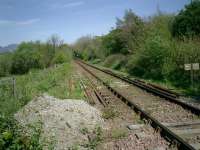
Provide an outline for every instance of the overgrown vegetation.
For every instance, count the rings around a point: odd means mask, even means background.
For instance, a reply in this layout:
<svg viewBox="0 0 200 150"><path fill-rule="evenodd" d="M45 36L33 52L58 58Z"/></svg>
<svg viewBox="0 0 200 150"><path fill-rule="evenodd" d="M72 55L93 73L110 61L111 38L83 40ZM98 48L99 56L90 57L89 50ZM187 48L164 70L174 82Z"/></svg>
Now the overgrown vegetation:
<svg viewBox="0 0 200 150"><path fill-rule="evenodd" d="M16 51L13 52L0 54L0 77L2 77L0 80L0 149L24 149L42 149L42 145L39 141L40 133L38 128L32 127L37 130L27 137L22 128L18 126L13 116L17 111L35 97L40 95L44 93L47 93L51 95L62 99L67 98L82 98L83 94L79 85L78 81L73 79L72 69L71 65L72 53L68 45L64 44L57 35L53 35L46 43L36 42L24 42L19 45ZM14 78L16 83L12 83Z"/></svg>
<svg viewBox="0 0 200 150"><path fill-rule="evenodd" d="M199 95L200 87L200 75L199 71L194 71L194 85L192 85L189 71L184 71L184 64L191 63L200 63L200 43L199 36L200 30L199 26L200 22L200 0L194 0L176 15L172 14L166 14L159 11L156 15L152 16L147 19L142 19L130 10L126 11L124 17L121 19L117 19L116 23L116 27L111 30L109 34L99 37L88 37L85 41L86 36L82 38L74 45L74 49L80 58L94 62L98 62L102 65L115 69L125 71L134 76L141 78L169 84L178 88L185 89L186 93Z"/></svg>
<svg viewBox="0 0 200 150"><path fill-rule="evenodd" d="M0 149L3 150L7 149L18 150L22 150L26 149L29 150L33 149L42 150L42 146L39 142L39 139L41 131L41 127L36 125L31 127L33 132L32 133L32 134L28 136L28 134L23 131L23 129L16 124L13 118L2 117L1 115L0 120Z"/></svg>
<svg viewBox="0 0 200 150"><path fill-rule="evenodd" d="M106 119L112 119L119 116L119 112L113 107L106 107L108 108L104 108L102 115L103 118Z"/></svg>
<svg viewBox="0 0 200 150"><path fill-rule="evenodd" d="M97 145L100 144L100 143L103 139L102 134L103 132L101 127L97 126L96 127L91 135L89 139L89 143L85 145L85 147L92 150L96 149Z"/></svg>
<svg viewBox="0 0 200 150"><path fill-rule="evenodd" d="M71 73L73 68L72 68L70 63L65 63L57 66L42 70L30 70L28 74L15 76L16 80L16 93L15 98L12 94L12 88L10 84L5 84L0 86L0 121L0 143L4 149L12 149L12 147L22 146L22 149L24 149L23 146L26 146L24 142L29 141L27 146L32 146L36 141L31 144L32 140L36 140L36 134L34 134L32 138L22 136L24 134L20 132L20 128L16 125L13 116L14 113L26 104L35 97L40 95L44 93L48 93L53 96L64 99L65 98L75 98L79 99L83 97L83 94L77 80L72 83L71 81L73 77ZM21 138L26 138L25 141L21 142ZM30 147L26 149L31 149Z"/></svg>
<svg viewBox="0 0 200 150"><path fill-rule="evenodd" d="M57 35L52 35L46 43L42 43L38 41L36 42L24 42L19 45L16 51L4 54L0 54L0 77L7 76L10 74L22 74L26 73L31 69L37 68L41 69L49 67L55 64L59 64L70 61L72 57L72 53L68 45L64 44L63 43Z"/></svg>

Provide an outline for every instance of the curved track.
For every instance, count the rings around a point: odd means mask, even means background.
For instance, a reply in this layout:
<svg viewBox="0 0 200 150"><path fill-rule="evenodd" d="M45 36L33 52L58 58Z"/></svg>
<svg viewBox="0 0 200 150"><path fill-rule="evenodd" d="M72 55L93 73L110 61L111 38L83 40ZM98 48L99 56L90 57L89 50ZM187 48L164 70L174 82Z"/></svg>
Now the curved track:
<svg viewBox="0 0 200 150"><path fill-rule="evenodd" d="M157 130L159 130L162 136L174 143L176 143L179 149L190 149L199 148L199 133L200 121L197 115L199 110L197 108L184 103L184 105L173 101L170 99L175 99L177 102L177 95L166 90L161 89L154 86L148 85L139 81L133 84L131 80L120 76L110 72L84 63L79 61L78 63L88 72L104 84L107 88L128 105L137 112L139 112L141 118L146 120ZM151 95L144 91L144 89L150 93L149 86L152 89L156 89L152 93L155 95ZM155 96L158 91L163 95ZM143 90L133 87L132 85L142 88ZM165 98L159 98L163 96Z"/></svg>

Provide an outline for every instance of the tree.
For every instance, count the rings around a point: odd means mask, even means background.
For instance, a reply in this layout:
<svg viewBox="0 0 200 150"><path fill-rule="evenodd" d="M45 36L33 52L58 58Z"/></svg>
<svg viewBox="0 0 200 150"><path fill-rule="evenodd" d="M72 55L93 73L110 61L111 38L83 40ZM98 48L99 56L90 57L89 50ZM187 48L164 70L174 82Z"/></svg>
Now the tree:
<svg viewBox="0 0 200 150"><path fill-rule="evenodd" d="M23 43L19 45L18 49L14 52L13 57L11 71L11 73L16 74L23 74L29 71L30 68L39 68L40 66L39 59L40 59L36 49L34 43L30 42L28 43Z"/></svg>
<svg viewBox="0 0 200 150"><path fill-rule="evenodd" d="M81 58L85 59L86 60L91 60L93 59L102 57L102 37L97 37L99 36L94 37L90 36L84 36L80 38L79 38L73 46L72 46L75 51L76 55L77 55Z"/></svg>
<svg viewBox="0 0 200 150"><path fill-rule="evenodd" d="M63 45L64 41L60 39L61 38L57 35L56 34L52 35L48 40L47 43L53 47L53 53L55 53L56 49L57 48L62 45Z"/></svg>
<svg viewBox="0 0 200 150"><path fill-rule="evenodd" d="M104 37L103 38L103 45L105 50L104 52L106 56L113 54L121 53L123 54L127 54L128 52L127 46L126 45L126 41L122 40L124 39L120 37L122 37L122 30L120 29L114 29L116 30L112 30L109 34Z"/></svg>
<svg viewBox="0 0 200 150"><path fill-rule="evenodd" d="M194 0L188 5L186 5L184 9L180 11L180 12L175 18L173 22L171 31L173 36L181 38L182 36L191 37L196 36L200 36L200 1L198 0Z"/></svg>
<svg viewBox="0 0 200 150"><path fill-rule="evenodd" d="M134 13L133 13L131 9L127 10L126 9L123 19L121 19L117 18L116 27L116 28L121 30L121 34L120 35L121 41L123 41L125 45L124 45L128 52L131 53L138 49L139 45L141 42L144 36L144 23L141 18Z"/></svg>

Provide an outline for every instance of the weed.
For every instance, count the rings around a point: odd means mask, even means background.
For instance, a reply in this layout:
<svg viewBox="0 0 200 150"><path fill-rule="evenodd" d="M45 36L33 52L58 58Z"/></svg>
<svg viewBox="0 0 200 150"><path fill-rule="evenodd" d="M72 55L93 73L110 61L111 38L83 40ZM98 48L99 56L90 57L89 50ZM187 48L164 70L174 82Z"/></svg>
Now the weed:
<svg viewBox="0 0 200 150"><path fill-rule="evenodd" d="M80 148L78 147L81 147L77 144L74 145L69 148L69 150L79 150Z"/></svg>
<svg viewBox="0 0 200 150"><path fill-rule="evenodd" d="M102 128L99 126L98 125L90 136L89 134L89 143L84 146L87 148L92 149L92 150L96 148L99 143L103 140L102 135L103 131L102 133Z"/></svg>
<svg viewBox="0 0 200 150"><path fill-rule="evenodd" d="M89 134L89 132L88 128L84 127L85 128L80 129L80 132L84 135Z"/></svg>
<svg viewBox="0 0 200 150"><path fill-rule="evenodd" d="M21 134L23 133L21 129L21 127L17 126L16 122L15 121L12 117L2 117L1 115L0 120L0 149L10 149L25 150L23 149L31 150L33 149L42 150L42 146L39 142L40 133L41 131L39 126L32 126L32 131L30 136L25 135L27 134Z"/></svg>
<svg viewBox="0 0 200 150"><path fill-rule="evenodd" d="M119 112L114 108L112 107L108 107L104 109L103 112L102 117L105 119L112 119L119 116Z"/></svg>

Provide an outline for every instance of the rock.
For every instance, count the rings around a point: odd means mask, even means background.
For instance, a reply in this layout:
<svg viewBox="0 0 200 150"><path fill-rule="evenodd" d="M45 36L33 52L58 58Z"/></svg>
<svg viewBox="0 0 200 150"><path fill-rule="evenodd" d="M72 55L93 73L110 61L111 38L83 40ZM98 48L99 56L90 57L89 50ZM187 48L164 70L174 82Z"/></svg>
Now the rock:
<svg viewBox="0 0 200 150"><path fill-rule="evenodd" d="M136 130L141 128L144 127L144 124L139 124L135 125L127 125L127 128L130 130Z"/></svg>

